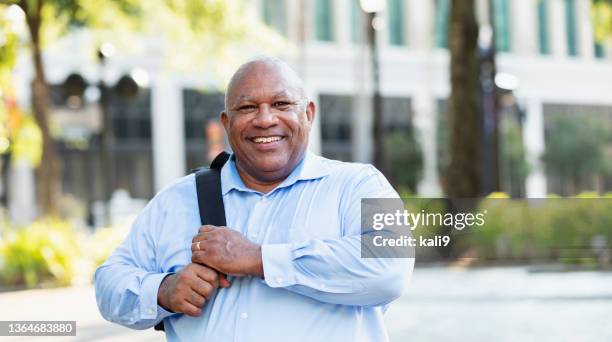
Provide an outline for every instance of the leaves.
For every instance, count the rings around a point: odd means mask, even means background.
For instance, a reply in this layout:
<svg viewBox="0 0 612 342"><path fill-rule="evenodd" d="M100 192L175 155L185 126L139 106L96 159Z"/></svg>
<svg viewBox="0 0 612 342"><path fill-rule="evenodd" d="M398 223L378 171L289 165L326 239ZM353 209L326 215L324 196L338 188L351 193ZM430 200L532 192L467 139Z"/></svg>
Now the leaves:
<svg viewBox="0 0 612 342"><path fill-rule="evenodd" d="M604 128L605 126L595 120L577 116L578 115L555 115L553 119L547 139L546 150L542 158L552 170L558 170L561 175L572 177L581 177L595 173L602 172L609 172L611 168L610 162L607 160L604 149L610 138L610 132Z"/></svg>
<svg viewBox="0 0 612 342"><path fill-rule="evenodd" d="M603 42L607 40L612 40L612 0L598 0L593 3L592 10L592 17L594 25L595 34L595 38L599 43Z"/></svg>

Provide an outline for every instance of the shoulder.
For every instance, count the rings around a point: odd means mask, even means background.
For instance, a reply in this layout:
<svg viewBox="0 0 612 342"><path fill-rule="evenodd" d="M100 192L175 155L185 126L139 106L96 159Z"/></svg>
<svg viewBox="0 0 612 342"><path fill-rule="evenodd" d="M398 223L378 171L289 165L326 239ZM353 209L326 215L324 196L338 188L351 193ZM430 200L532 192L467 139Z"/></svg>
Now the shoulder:
<svg viewBox="0 0 612 342"><path fill-rule="evenodd" d="M178 205L186 203L188 204L192 201L197 201L197 196L195 186L195 175L192 173L178 179L158 192L149 203L149 206L164 207L170 206L174 207Z"/></svg>
<svg viewBox="0 0 612 342"><path fill-rule="evenodd" d="M336 182L344 183L348 185L355 185L369 180L373 180L380 183L380 185L386 185L388 182L382 173L372 165L370 164L354 162L347 162L325 158L320 156L317 156L319 162L322 168L323 168L327 171L329 180Z"/></svg>
<svg viewBox="0 0 612 342"><path fill-rule="evenodd" d="M385 176L376 168L371 164L351 162L346 162L320 157L320 166L325 168L327 175L325 181L330 188L334 188L338 190L342 197L351 201L360 198L395 198L399 196Z"/></svg>

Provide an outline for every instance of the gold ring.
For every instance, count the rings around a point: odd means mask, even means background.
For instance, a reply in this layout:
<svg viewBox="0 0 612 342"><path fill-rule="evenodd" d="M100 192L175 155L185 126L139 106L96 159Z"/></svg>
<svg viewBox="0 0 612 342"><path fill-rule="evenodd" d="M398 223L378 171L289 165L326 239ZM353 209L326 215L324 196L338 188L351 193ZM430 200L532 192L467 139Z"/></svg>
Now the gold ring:
<svg viewBox="0 0 612 342"><path fill-rule="evenodd" d="M199 252L200 250L200 242L199 240L196 244L196 248Z"/></svg>

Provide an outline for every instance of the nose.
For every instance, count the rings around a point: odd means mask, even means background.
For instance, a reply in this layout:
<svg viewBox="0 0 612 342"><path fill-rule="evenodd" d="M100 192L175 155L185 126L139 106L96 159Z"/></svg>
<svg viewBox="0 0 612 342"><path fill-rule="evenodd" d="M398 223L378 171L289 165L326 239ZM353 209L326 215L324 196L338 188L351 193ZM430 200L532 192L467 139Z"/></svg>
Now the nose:
<svg viewBox="0 0 612 342"><path fill-rule="evenodd" d="M277 124L278 117L267 103L263 103L259 105L259 110L253 122L256 127L264 129L274 126Z"/></svg>

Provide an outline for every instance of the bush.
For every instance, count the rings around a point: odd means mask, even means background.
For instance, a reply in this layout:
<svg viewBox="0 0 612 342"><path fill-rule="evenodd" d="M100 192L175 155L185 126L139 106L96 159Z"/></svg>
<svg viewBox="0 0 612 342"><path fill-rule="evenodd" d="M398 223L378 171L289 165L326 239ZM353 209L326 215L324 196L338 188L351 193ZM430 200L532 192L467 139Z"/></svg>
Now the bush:
<svg viewBox="0 0 612 342"><path fill-rule="evenodd" d="M0 284L11 286L32 288L39 286L64 286L72 284L87 284L91 282L95 268L104 262L109 255L121 242L129 230L128 226L98 229L94 234L77 231L72 224L64 221L45 219L24 227L17 227L5 226L0 235Z"/></svg>
<svg viewBox="0 0 612 342"><path fill-rule="evenodd" d="M129 226L122 226L118 227L100 228L92 235L88 239L89 248L87 248L86 258L93 263L93 268L96 268L102 264L110 255L114 249L120 245L129 231Z"/></svg>
<svg viewBox="0 0 612 342"><path fill-rule="evenodd" d="M612 199L586 193L570 198L553 197L545 199L521 200L522 201L487 199L481 202L479 211L487 210L487 218L484 226L480 228L478 233L471 236L470 244L477 248L481 257L487 259L503 258L516 259L544 259L567 260L592 259L596 257L591 247L591 240L597 236L603 236L609 245L612 241L612 213L610 209Z"/></svg>
<svg viewBox="0 0 612 342"><path fill-rule="evenodd" d="M56 220L42 220L23 228L6 229L0 244L0 280L3 284L15 286L24 286L31 288L40 284L49 283L56 285L66 285L70 284L74 274L74 264L80 254L76 236L71 226L66 223Z"/></svg>

